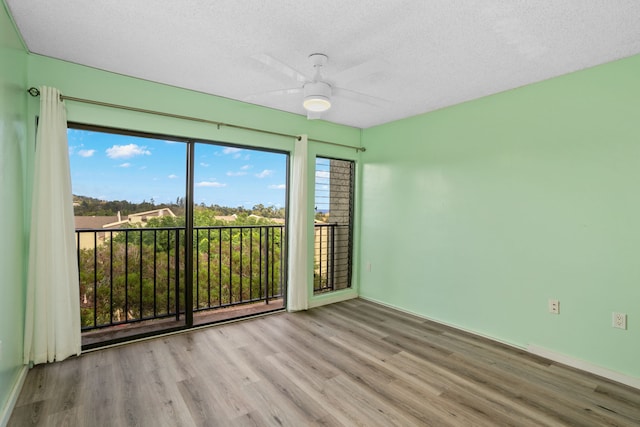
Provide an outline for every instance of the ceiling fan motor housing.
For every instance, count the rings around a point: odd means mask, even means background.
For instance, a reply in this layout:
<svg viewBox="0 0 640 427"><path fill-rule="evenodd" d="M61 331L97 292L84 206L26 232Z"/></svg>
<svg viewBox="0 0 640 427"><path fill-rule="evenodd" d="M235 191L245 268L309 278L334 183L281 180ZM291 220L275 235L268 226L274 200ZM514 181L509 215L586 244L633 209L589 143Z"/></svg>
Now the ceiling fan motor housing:
<svg viewBox="0 0 640 427"><path fill-rule="evenodd" d="M311 111L325 111L329 109L331 105L331 87L328 83L320 81L309 82L304 85L304 100L303 105L306 110Z"/></svg>

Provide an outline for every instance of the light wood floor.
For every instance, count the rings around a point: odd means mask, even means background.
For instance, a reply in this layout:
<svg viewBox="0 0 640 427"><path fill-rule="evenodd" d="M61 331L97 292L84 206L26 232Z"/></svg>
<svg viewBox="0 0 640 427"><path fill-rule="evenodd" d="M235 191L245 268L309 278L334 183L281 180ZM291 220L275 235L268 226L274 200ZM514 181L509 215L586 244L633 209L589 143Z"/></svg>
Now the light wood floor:
<svg viewBox="0 0 640 427"><path fill-rule="evenodd" d="M327 425L400 426L425 425L535 426L550 425L594 426L608 425L627 426L640 425L640 391L507 347L362 300L354 300L298 313L283 313L93 352L61 363L35 367L29 374L8 426L188 426L199 425L246 426L262 425L289 426Z"/></svg>

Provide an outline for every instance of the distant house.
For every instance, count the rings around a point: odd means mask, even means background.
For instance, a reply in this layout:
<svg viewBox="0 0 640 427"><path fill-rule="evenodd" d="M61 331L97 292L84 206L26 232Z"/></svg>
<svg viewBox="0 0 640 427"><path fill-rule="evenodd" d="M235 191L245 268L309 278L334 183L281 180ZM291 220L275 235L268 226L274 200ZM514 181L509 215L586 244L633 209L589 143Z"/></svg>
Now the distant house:
<svg viewBox="0 0 640 427"><path fill-rule="evenodd" d="M92 230L104 228L107 225L118 221L119 217L117 216L74 216L75 230ZM89 249L98 246L104 242L106 233L104 232L93 233L89 232L81 232L76 234L76 245L81 249Z"/></svg>
<svg viewBox="0 0 640 427"><path fill-rule="evenodd" d="M119 212L117 218L114 222L104 225L104 228L121 228L129 224L139 224L143 225L151 218L167 216L174 217L176 216L171 210L170 208L160 208L153 210L131 214L126 217L122 219Z"/></svg>
<svg viewBox="0 0 640 427"><path fill-rule="evenodd" d="M237 215L235 214L231 214L233 215L222 216L224 215L216 216L215 217L216 220L220 220L228 222L233 222L237 220Z"/></svg>
<svg viewBox="0 0 640 427"><path fill-rule="evenodd" d="M268 218L253 214L249 214L247 218L252 218L257 220L261 219L265 219L270 221L274 223L275 224L284 224L285 220L282 218ZM237 220L238 218L237 214L234 214L230 215L218 215L214 217L216 220L220 220L228 222L233 222Z"/></svg>
<svg viewBox="0 0 640 427"><path fill-rule="evenodd" d="M112 223L118 221L118 216L74 216L76 230L81 229L90 229L103 228L104 225Z"/></svg>
<svg viewBox="0 0 640 427"><path fill-rule="evenodd" d="M285 224L285 219L283 218L268 218L257 215L252 214L247 217L252 218L254 218L258 220L260 219L264 219L269 220L269 221L274 223L275 224Z"/></svg>
<svg viewBox="0 0 640 427"><path fill-rule="evenodd" d="M108 235L115 235L118 233L100 232L82 232L82 230L93 230L100 229L111 230L125 227L130 224L134 224L143 227L150 218L168 216L175 217L175 214L168 208L161 208L153 210L131 214L123 218L119 211L116 216L75 216L75 230L81 232L77 233L76 244L80 249L90 249L98 246L103 243Z"/></svg>
<svg viewBox="0 0 640 427"><path fill-rule="evenodd" d="M142 223L146 223L149 218L160 217L166 216L175 217L176 215L172 212L170 208L162 208L144 212L136 213L129 215L127 219L129 223L134 224Z"/></svg>

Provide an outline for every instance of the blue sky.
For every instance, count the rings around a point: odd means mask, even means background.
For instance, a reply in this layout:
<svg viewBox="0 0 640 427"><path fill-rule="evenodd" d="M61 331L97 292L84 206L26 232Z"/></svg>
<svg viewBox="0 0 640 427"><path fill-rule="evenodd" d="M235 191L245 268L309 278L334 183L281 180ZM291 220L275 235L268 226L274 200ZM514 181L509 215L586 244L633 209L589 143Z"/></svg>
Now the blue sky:
<svg viewBox="0 0 640 427"><path fill-rule="evenodd" d="M185 196L186 154L186 144L177 142L73 129L68 129L69 154L73 194L92 197L104 200L126 200L137 203L153 199L156 203L176 202L176 198ZM195 176L194 197L197 204L229 206L250 208L257 204L280 207L285 204L286 158L283 154L205 144L196 144L195 157Z"/></svg>

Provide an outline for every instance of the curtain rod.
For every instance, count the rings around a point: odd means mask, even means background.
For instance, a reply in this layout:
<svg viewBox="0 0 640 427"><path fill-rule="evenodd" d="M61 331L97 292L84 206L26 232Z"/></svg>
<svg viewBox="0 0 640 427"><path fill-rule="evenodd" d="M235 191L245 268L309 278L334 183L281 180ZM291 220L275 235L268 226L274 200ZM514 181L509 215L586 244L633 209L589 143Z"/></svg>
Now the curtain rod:
<svg viewBox="0 0 640 427"><path fill-rule="evenodd" d="M66 100L70 101L126 110L136 112L155 115L172 118L216 125L219 130L221 126L237 129L244 130L278 136L295 138L296 140L300 140L301 136L282 133L260 129L209 120L195 117L180 115L169 113L121 105L68 96L60 94L60 101ZM308 141L310 141L347 148L355 149L357 151L366 151L365 147L359 147L316 139L308 138ZM32 96L37 98L40 94L39 89L32 87L26 91Z"/></svg>

